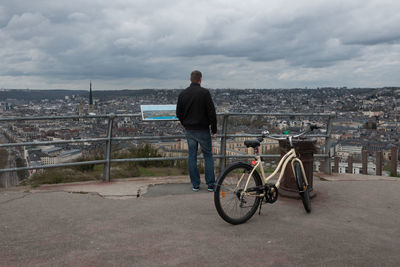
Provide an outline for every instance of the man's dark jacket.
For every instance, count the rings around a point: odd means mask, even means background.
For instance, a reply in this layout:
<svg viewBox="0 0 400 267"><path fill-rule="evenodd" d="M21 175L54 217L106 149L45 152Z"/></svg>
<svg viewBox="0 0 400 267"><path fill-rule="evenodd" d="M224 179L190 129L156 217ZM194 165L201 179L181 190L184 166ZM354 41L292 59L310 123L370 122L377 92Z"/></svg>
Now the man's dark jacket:
<svg viewBox="0 0 400 267"><path fill-rule="evenodd" d="M180 93L178 99L176 111L176 115L185 129L190 130L209 130L209 126L211 125L211 130L212 134L217 133L217 121L216 116L215 107L213 102L209 91L196 83L191 83L191 85Z"/></svg>

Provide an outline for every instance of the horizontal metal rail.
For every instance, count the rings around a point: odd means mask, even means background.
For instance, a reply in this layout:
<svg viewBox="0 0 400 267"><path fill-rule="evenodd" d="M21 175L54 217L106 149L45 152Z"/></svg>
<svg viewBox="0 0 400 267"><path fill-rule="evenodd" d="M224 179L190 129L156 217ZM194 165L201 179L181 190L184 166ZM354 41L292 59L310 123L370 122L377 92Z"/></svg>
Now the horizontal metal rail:
<svg viewBox="0 0 400 267"><path fill-rule="evenodd" d="M63 120L74 119L78 119L87 118L85 119L94 118L107 118L111 115L84 115L86 116L73 115L67 116L69 115L65 116L40 116L20 117L16 117L0 118L0 122L15 121L23 121L42 120Z"/></svg>
<svg viewBox="0 0 400 267"><path fill-rule="evenodd" d="M223 113L220 115L226 114L230 116L264 116L283 117L293 116L298 117L302 116L311 117L316 117L314 116L321 117L334 117L335 115L335 113L242 113L238 112L234 113L231 112L227 113Z"/></svg>
<svg viewBox="0 0 400 267"><path fill-rule="evenodd" d="M34 166L22 167L16 168L0 169L0 173L6 172L19 171L27 170L40 169L44 169L62 167L69 167L85 165L98 164L103 164L107 161L105 160L97 160L93 161L87 161L77 162L63 163L47 165Z"/></svg>
<svg viewBox="0 0 400 267"><path fill-rule="evenodd" d="M92 138L90 139L73 139L69 140L49 141L30 142L16 143L12 143L0 144L0 147L9 147L28 146L37 146L55 144L63 144L76 143L95 142L103 142L107 140L107 138Z"/></svg>
<svg viewBox="0 0 400 267"><path fill-rule="evenodd" d="M175 160L187 160L187 157L181 156L183 157L161 157L141 158L134 158L118 159L114 159L110 161L113 163L134 162L153 161ZM249 154L247 155L233 155L225 156L225 158L235 159L236 158L255 158L256 155L253 155ZM272 158L270 159L277 158L281 158L281 154L262 154L261 157L266 158ZM325 154L314 154L314 157L320 158L324 158L328 156ZM222 158L222 155L214 155L213 158ZM198 156L198 159L204 159L204 157L202 156Z"/></svg>
<svg viewBox="0 0 400 267"><path fill-rule="evenodd" d="M0 169L0 173L9 172L29 170L38 169L45 169L63 167L69 167L87 165L98 164L102 164L106 163L106 160L97 160L93 161L87 161L67 163L51 164L45 165L24 167L14 168ZM177 160L187 160L187 156L182 156L180 157L162 157L140 158L136 158L114 159L110 160L111 163L116 163L137 162L154 161ZM226 155L225 158L228 159L243 159L254 158L256 155L247 154L249 155ZM263 154L259 156L263 158L276 159L282 158L280 154ZM329 155L325 154L314 154L314 158L325 158ZM214 155L213 157L217 159L221 159L224 157L221 155ZM204 156L198 156L198 159L204 159Z"/></svg>
<svg viewBox="0 0 400 267"><path fill-rule="evenodd" d="M119 114L109 113L111 114L89 115L76 115L54 116L36 116L16 117L12 117L0 118L0 122L15 121L21 121L42 120L58 120L79 119L102 118L107 118L114 117L118 118L131 117L142 117L140 113ZM334 117L336 113L241 113L235 112L237 113L228 112L230 113L218 113L217 116L221 116L225 115L232 116L267 116L282 117L293 116L300 117L298 116L315 117L315 116L322 117Z"/></svg>
<svg viewBox="0 0 400 267"><path fill-rule="evenodd" d="M0 144L0 148L47 145L58 144L67 144L93 142L104 142L106 146L110 149L109 142L118 141L162 140L177 139L183 139L186 135L154 136L116 137L112 137L111 133L113 126L112 121L116 118L137 117L141 117L141 113L129 114L115 114L111 113L106 115L78 115L66 116L18 117L0 118L0 122L32 121L35 120L57 120L80 119L107 118L109 122L109 126L107 132L107 137L92 138L84 139L76 139L52 141L44 141ZM0 173L38 169L44 169L62 167L67 167L96 164L105 164L104 176L108 176L110 167L110 163L136 162L153 161L178 160L187 160L187 157L153 157L151 158L134 158L116 159L106 158L102 160L74 162L13 168L0 169ZM328 143L331 131L331 119L336 115L333 113L220 113L216 115L223 117L223 125L227 126L227 120L229 116L263 116L286 117L290 117L294 116L299 117L303 116L310 117L318 116L319 117L328 117L328 121L327 134L311 134L306 136L313 138L325 138ZM221 159L220 165L220 169L224 168L226 159L254 158L254 155L226 155L226 143L228 138L252 138L259 137L261 134L227 134L227 127L223 127L222 133L216 137L221 138L221 154L213 156L217 159ZM262 157L267 158L281 158L280 154L263 154ZM313 154L317 158L330 158L329 152L324 154ZM198 159L204 159L201 155ZM110 181L109 178L104 180ZM108 157L112 156L109 153Z"/></svg>
<svg viewBox="0 0 400 267"><path fill-rule="evenodd" d="M23 121L42 120L61 120L78 119L82 119L101 118L105 118L116 117L120 118L129 117L142 117L140 113L122 114L118 114L110 113L110 114L88 115L76 115L54 116L38 116L16 117L12 117L0 118L0 122L15 121Z"/></svg>
<svg viewBox="0 0 400 267"><path fill-rule="evenodd" d="M108 140L108 138L102 138L80 139L61 140L55 141L44 141L34 142L12 143L0 144L0 148L3 147L8 147L31 146L36 146L56 144L82 143L91 142L103 142ZM113 137L112 140L115 141L122 141L143 140L161 140L176 139L180 139L185 138L185 135L176 135L174 136L153 136L131 137ZM243 135L237 134L239 135L225 135L229 138L246 137L258 137L261 135L253 134L241 134ZM315 134L317 135L307 135L307 137L328 137L328 135L319 134L321 135ZM217 137L221 137L219 134Z"/></svg>

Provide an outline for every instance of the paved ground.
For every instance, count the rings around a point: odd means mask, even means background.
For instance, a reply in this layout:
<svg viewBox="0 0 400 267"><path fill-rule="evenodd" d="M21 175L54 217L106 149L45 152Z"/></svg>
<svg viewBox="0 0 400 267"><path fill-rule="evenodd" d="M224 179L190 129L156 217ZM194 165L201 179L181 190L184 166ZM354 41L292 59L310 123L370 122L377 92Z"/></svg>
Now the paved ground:
<svg viewBox="0 0 400 267"><path fill-rule="evenodd" d="M0 266L176 266L190 265L199 266L240 266L397 266L400 261L400 179L373 177L346 176L324 176L324 181L314 178L314 189L318 195L312 200L313 212L307 215L300 201L281 197L274 205L265 205L261 215L256 215L244 225L233 226L220 219L214 207L212 193L207 193L205 186L197 193L192 192L185 178L156 178L147 183L145 179L118 181L107 184L84 183L72 185L50 186L34 190L20 188L0 191Z"/></svg>

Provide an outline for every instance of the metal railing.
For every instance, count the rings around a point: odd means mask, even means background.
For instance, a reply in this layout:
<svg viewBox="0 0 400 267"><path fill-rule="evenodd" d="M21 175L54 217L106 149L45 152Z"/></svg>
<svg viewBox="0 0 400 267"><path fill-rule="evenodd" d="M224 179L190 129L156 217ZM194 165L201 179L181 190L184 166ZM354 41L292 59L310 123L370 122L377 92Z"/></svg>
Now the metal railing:
<svg viewBox="0 0 400 267"><path fill-rule="evenodd" d="M35 166L0 169L0 173L39 169L62 167L66 167L95 164L104 164L103 177L103 181L110 181L110 169L112 163L150 161L179 160L187 160L187 157L163 157L111 159L111 144L115 141L133 141L156 140L181 139L186 137L184 135L156 136L115 137L113 137L114 120L117 118L136 117L141 117L141 114L115 114L111 113L106 115L68 116L18 117L0 118L0 122L9 122L47 120L69 120L103 118L107 119L107 131L105 137L82 139L77 139L53 141L44 141L0 144L0 148L48 145L77 143L98 142L104 142L104 159L100 160L87 161L63 163ZM314 156L318 158L330 159L329 153L331 142L332 120L336 115L333 113L220 113L216 115L222 119L222 129L216 137L221 139L220 146L220 154L214 155L214 158L220 159L219 170L222 171L226 163L226 159L233 158L250 158L254 156L250 155L226 155L226 145L228 138L247 137L256 137L260 134L228 134L228 121L230 117L241 116L282 117L322 117L327 119L326 126L326 134L321 134L307 135L311 137L325 138L324 154L315 154ZM324 173L331 173L330 160L324 160ZM269 158L279 158L280 154L263 154L262 157Z"/></svg>

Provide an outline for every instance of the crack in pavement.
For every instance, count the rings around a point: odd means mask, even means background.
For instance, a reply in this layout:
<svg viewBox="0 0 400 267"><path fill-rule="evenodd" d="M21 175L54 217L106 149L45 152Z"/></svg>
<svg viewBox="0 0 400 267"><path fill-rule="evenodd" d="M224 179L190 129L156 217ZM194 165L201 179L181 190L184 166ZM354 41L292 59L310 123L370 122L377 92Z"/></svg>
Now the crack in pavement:
<svg viewBox="0 0 400 267"><path fill-rule="evenodd" d="M0 202L0 205L6 204L12 202L16 200L22 199L26 197L31 195L33 193L28 193L24 195L19 197L6 200L7 201Z"/></svg>

